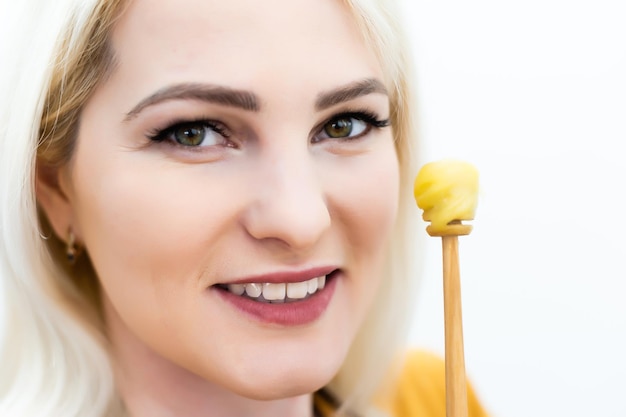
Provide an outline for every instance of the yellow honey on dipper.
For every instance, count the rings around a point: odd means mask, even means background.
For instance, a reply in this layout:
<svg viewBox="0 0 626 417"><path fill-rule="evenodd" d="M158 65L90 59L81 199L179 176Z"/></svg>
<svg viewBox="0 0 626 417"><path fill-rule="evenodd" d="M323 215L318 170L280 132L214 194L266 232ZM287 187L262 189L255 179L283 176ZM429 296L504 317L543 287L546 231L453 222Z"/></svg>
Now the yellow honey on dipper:
<svg viewBox="0 0 626 417"><path fill-rule="evenodd" d="M427 229L428 233L432 236L459 235L467 235L471 230L471 226L461 224L460 220L473 220L477 204L478 186L478 171L474 166L466 162L454 160L444 160L425 164L417 175L414 185L414 194L418 207L424 210L423 219L431 222Z"/></svg>

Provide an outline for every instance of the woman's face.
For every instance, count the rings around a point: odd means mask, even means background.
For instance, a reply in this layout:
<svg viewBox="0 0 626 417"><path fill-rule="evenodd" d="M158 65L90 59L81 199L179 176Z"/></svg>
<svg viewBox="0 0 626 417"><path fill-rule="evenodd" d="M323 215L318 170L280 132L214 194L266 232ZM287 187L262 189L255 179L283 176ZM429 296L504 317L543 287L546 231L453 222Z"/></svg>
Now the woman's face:
<svg viewBox="0 0 626 417"><path fill-rule="evenodd" d="M336 0L307 0L271 1L134 0L112 33L112 46L118 62L111 76L97 89L82 113L75 155L61 177L61 187L68 201L67 219L89 253L102 286L108 324L126 329L124 337L132 338L165 361L240 394L256 398L274 398L312 391L328 382L337 371L369 307L375 302L389 237L397 212L399 174L391 127L387 126L389 103L379 62L360 36L347 10ZM324 289L314 289L325 279Z"/></svg>

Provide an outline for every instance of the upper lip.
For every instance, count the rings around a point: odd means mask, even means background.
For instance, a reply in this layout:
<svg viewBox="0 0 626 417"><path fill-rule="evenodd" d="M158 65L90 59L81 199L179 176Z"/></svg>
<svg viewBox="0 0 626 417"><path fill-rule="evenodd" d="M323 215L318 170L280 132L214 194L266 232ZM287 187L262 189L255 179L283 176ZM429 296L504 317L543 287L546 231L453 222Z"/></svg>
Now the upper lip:
<svg viewBox="0 0 626 417"><path fill-rule="evenodd" d="M220 283L223 284L237 284L260 283L293 283L306 281L318 277L327 275L338 269L336 266L321 266L301 270L285 271L280 271L256 275L233 279L226 283Z"/></svg>

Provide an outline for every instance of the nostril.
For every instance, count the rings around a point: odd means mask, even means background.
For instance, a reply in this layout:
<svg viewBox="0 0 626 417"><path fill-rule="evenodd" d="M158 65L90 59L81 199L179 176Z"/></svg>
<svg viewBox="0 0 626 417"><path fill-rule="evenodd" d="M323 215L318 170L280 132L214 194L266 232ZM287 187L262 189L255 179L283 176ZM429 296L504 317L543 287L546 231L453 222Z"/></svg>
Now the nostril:
<svg viewBox="0 0 626 417"><path fill-rule="evenodd" d="M246 212L243 224L249 235L258 240L280 240L290 247L297 248L304 248L316 244L327 231L331 224L331 217L326 203L321 194L311 196L311 189L306 193L295 193L291 195L276 193L274 197L256 201Z"/></svg>

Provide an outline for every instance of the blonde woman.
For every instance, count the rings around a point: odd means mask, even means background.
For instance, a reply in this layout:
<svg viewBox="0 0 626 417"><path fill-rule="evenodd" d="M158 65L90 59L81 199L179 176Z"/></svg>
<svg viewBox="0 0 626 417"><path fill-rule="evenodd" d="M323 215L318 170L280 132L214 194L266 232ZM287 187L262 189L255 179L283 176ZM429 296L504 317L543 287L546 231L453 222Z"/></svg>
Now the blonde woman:
<svg viewBox="0 0 626 417"><path fill-rule="evenodd" d="M413 118L409 64L395 9L389 1L292 0L288 1L115 0L24 1L1 5L2 49L0 128L0 332L0 414L4 417L45 416L121 416L142 417L183 416L442 415L443 397L440 362L419 355L402 353L402 339L415 276L409 269L411 197ZM473 417L483 415L472 396Z"/></svg>

